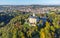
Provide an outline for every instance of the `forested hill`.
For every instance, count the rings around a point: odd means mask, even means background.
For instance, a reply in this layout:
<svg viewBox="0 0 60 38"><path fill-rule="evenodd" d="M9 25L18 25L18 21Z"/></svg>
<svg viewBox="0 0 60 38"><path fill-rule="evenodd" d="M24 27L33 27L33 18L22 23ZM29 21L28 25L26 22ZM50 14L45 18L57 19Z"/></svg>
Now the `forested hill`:
<svg viewBox="0 0 60 38"><path fill-rule="evenodd" d="M27 14L22 14L20 12L14 12L14 13L5 14L3 13L3 14L0 14L0 36L1 38L60 38L60 14L56 14L56 13L47 13L47 14L42 14L42 16L48 17L46 18L46 22L43 22L43 20L45 20L45 19L41 20L36 25L36 26L32 26L29 23L28 19L30 15L32 15L32 13L30 14L30 13L27 13ZM37 17L40 17L41 16L41 14L36 14ZM42 18L44 18L42 17ZM27 20L27 21L26 20ZM7 23L6 23L7 22Z"/></svg>

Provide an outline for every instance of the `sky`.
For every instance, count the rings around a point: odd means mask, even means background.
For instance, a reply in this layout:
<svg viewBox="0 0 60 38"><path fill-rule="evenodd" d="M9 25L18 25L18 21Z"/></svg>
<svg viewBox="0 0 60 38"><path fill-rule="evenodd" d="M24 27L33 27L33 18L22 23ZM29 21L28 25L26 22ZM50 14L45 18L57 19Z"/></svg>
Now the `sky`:
<svg viewBox="0 0 60 38"><path fill-rule="evenodd" d="M34 4L43 5L60 5L60 0L0 0L0 5L30 5Z"/></svg>

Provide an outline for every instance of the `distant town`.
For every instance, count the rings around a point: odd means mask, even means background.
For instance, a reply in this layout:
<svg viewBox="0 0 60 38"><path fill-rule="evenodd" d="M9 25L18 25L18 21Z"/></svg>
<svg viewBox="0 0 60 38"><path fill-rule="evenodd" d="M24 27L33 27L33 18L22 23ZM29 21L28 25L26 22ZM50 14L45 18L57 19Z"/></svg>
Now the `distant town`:
<svg viewBox="0 0 60 38"><path fill-rule="evenodd" d="M48 13L50 11L56 11L54 12L59 13L60 11L60 7L55 5L56 6L52 5L46 5L48 6L44 5L1 5L0 8L0 12L14 12L18 11L22 12L26 12L39 13Z"/></svg>

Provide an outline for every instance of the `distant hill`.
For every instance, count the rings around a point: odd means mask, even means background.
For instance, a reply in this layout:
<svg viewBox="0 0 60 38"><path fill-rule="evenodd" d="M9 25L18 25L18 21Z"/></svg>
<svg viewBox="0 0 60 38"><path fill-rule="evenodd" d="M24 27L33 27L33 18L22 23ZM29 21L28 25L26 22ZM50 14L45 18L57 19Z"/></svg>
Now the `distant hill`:
<svg viewBox="0 0 60 38"><path fill-rule="evenodd" d="M60 5L0 5L1 8L1 6L6 7L13 7L11 6L16 7L24 7L28 6L37 7L60 7Z"/></svg>

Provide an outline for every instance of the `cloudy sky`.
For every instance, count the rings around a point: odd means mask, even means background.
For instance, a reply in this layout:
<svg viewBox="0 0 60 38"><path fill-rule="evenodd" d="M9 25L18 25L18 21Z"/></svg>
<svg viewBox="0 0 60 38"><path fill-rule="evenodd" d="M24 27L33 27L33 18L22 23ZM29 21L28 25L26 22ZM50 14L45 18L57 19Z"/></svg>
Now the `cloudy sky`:
<svg viewBox="0 0 60 38"><path fill-rule="evenodd" d="M27 5L36 4L47 5L60 5L60 0L0 0L0 5Z"/></svg>

